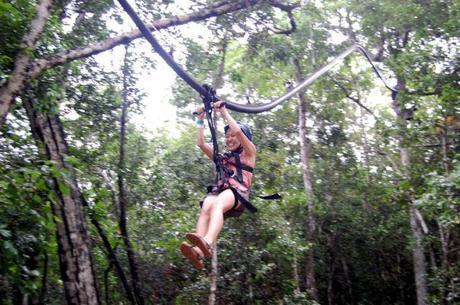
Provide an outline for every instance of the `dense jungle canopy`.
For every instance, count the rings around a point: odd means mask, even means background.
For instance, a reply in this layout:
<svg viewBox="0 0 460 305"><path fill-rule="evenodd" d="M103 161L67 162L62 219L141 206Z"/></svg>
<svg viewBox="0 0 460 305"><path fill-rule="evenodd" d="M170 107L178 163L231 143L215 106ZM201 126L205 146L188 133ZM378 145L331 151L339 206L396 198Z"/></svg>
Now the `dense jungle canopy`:
<svg viewBox="0 0 460 305"><path fill-rule="evenodd" d="M145 78L146 71L156 71L163 60L155 54L118 2L103 0L76 1L72 0L0 0L0 304L177 304L254 304L395 305L460 304L460 2L456 0L339 0L244 0L130 1L139 17L172 57L200 83L212 84L222 98L242 104L261 104L280 96L355 42L367 49L383 76L399 93L392 95L357 51L282 105L261 114L230 113L251 126L258 153L253 189L256 195L280 192L283 200L267 201L251 198L258 210L227 221L205 270L196 270L178 251L186 233L194 230L206 186L214 180L213 165L196 146L196 127L191 112L202 103L199 94L177 76L167 94L156 87L158 80ZM157 115L166 102L176 110L171 121L146 130L138 121L153 103ZM148 82L153 91L148 94L142 84Z"/></svg>

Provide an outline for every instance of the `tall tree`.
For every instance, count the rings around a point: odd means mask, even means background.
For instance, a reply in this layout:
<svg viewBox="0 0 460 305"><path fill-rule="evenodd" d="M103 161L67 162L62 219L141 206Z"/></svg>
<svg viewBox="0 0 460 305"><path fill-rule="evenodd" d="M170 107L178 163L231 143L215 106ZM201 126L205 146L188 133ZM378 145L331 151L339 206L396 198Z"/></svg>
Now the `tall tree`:
<svg viewBox="0 0 460 305"><path fill-rule="evenodd" d="M411 139L408 126L408 122L414 115L417 94L436 94L437 90L431 91L431 86L438 86L445 81L449 82L450 76L457 68L447 68L439 73L428 67L428 62L436 60L437 56L433 54L428 55L416 47L432 43L431 37L427 36L426 33L440 34L444 43L452 44L450 24L451 17L448 8L452 3L438 3L434 6L414 1L402 5L393 1L376 2L372 1L365 4L351 1L346 9L339 15L345 26L344 33L354 40L363 40L377 50L375 60L386 60L393 72L397 80L396 88L401 93L393 100L392 107L396 115L399 134L398 140L399 144L400 162L404 179L410 184L413 176L412 156L410 147ZM408 189L406 198L408 206L409 221L413 240L413 263L418 305L428 304L427 270L422 231L423 220L420 212L415 202L414 185ZM410 75L405 68L410 66L416 70L433 72L435 76L429 82L422 82L417 73ZM437 14L437 18L427 17L428 10ZM362 16L363 18L358 26L355 17ZM450 55L445 53L445 58L449 61ZM405 17L401 18L394 18L397 14ZM423 56L423 61L417 56ZM354 23L358 27L353 27ZM413 93L409 93L412 89Z"/></svg>
<svg viewBox="0 0 460 305"><path fill-rule="evenodd" d="M316 243L316 236L317 226L314 214L315 214L315 194L313 188L313 180L311 168L311 141L309 138L309 133L306 126L306 122L308 111L308 105L304 90L298 94L299 105L298 108L299 117L298 122L300 149L300 153L302 168L302 174L307 200L306 205L307 211L307 242L312 244ZM312 248L306 255L305 269L306 277L306 284L307 288L311 294L312 299L319 303L320 299L316 282L314 251ZM297 83L300 83L304 78L299 60L294 57L293 64Z"/></svg>
<svg viewBox="0 0 460 305"><path fill-rule="evenodd" d="M218 286L217 287L219 274L218 265L218 254L217 241L216 241L213 248L212 256L211 261L210 284L209 296L208 301L208 305L215 305L217 300ZM216 90L222 88L223 84L223 79L225 71L225 65L227 52L228 42L228 33L229 32L225 31L223 36L220 40L220 44L221 44L219 52L221 54L221 58L215 75L213 78L212 85Z"/></svg>
<svg viewBox="0 0 460 305"><path fill-rule="evenodd" d="M118 191L119 217L119 225L121 236L123 240L127 254L130 271L133 290L137 303L140 305L144 303L140 289L139 274L134 249L128 233L127 216L128 201L127 190L125 179L125 174L127 169L126 164L126 145L128 112L130 103L130 79L133 72L130 68L129 51L128 45L125 50L123 69L122 108L120 118L120 128L119 155L117 173Z"/></svg>
<svg viewBox="0 0 460 305"><path fill-rule="evenodd" d="M32 96L24 101L31 124L32 132L39 141L38 145L43 146L43 150L51 163L51 170L53 174L53 187L56 195L55 202L52 206L54 214L59 221L56 222L57 236L59 251L60 267L66 298L68 304L100 304L90 250L89 236L83 209L83 199L76 180L75 172L65 159L68 152L68 146L63 132L63 128L60 121L56 115L51 115L38 112Z"/></svg>

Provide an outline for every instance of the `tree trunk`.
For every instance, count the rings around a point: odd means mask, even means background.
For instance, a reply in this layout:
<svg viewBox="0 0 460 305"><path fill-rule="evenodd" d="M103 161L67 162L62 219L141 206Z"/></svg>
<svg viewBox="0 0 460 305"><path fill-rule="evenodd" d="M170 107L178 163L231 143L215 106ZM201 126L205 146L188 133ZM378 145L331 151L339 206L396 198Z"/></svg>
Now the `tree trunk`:
<svg viewBox="0 0 460 305"><path fill-rule="evenodd" d="M334 305L333 299L334 301L333 292L333 281L335 270L334 262L332 262L332 264L330 267L328 278L327 295L328 305Z"/></svg>
<svg viewBox="0 0 460 305"><path fill-rule="evenodd" d="M427 294L426 271L426 260L425 255L423 249L423 234L420 226L417 222L416 213L416 208L413 200L411 197L410 202L410 225L412 233L412 237L414 241L413 249L412 250L416 288L417 301L417 305L427 305Z"/></svg>
<svg viewBox="0 0 460 305"><path fill-rule="evenodd" d="M448 291L447 287L449 286L450 268L449 255L448 257L449 250L450 228L444 229L442 223L438 220L439 233L441 244L441 251L442 249L441 258L441 265L442 275L441 273L442 281L440 291L441 304L446 304L446 292ZM451 304L449 300L447 300L447 304Z"/></svg>
<svg viewBox="0 0 460 305"><path fill-rule="evenodd" d="M39 137L48 158L53 163L53 186L56 196L55 201L52 205L52 210L58 221L56 222L58 250L60 265L61 276L64 286L66 300L68 305L100 304L89 244L89 235L83 211L83 200L75 178L75 173L72 167L64 160L68 150L61 123L58 118L39 113L33 111L33 106L30 100L23 100L29 116L33 134Z"/></svg>
<svg viewBox="0 0 460 305"><path fill-rule="evenodd" d="M341 258L342 266L344 274L345 280L346 278L346 285L349 299L351 304L355 304L354 300L352 284L350 277L348 265L345 259L343 258Z"/></svg>
<svg viewBox="0 0 460 305"><path fill-rule="evenodd" d="M48 267L49 259L48 254L45 250L43 253L44 259L43 264L43 268L41 286L38 302L39 305L45 305L46 303L47 288L48 282Z"/></svg>
<svg viewBox="0 0 460 305"><path fill-rule="evenodd" d="M299 104L299 127L300 149L302 168L302 173L305 190L307 196L307 200L306 204L307 208L307 243L314 244L316 240L316 220L314 216L314 195L311 171L310 166L311 142L308 136L308 131L306 125L307 102L303 90L298 94ZM306 286L311 297L317 302L319 302L319 296L317 288L315 273L314 250L310 249L306 255L305 261L306 281ZM293 59L297 82L300 83L303 79L300 65L298 59Z"/></svg>
<svg viewBox="0 0 460 305"><path fill-rule="evenodd" d="M217 282L218 276L218 262L217 247L217 243L215 242L213 246L212 258L211 263L211 272L209 276L210 278L210 290L208 298L208 305L215 305L216 303Z"/></svg>
<svg viewBox="0 0 460 305"><path fill-rule="evenodd" d="M398 280L399 295L400 301L404 304L406 303L406 299L405 286L403 280ZM402 278L402 273L401 266L403 265L400 253L396 252L397 269L398 277L400 279Z"/></svg>
<svg viewBox="0 0 460 305"><path fill-rule="evenodd" d="M361 131L363 135L362 138L362 144L364 155L364 160L366 168L366 180L367 186L364 191L365 195L363 203L363 207L364 211L368 212L370 206L368 201L370 197L370 191L372 188L373 182L371 178L370 171L370 147L368 138L364 122L364 116L363 109L364 108L360 107L360 116L359 120L358 120Z"/></svg>
<svg viewBox="0 0 460 305"><path fill-rule="evenodd" d="M36 8L37 13L31 23L29 31L23 37L18 54L15 59L14 64L14 69L10 76L7 79L6 83L0 87L0 127L5 122L7 114L15 98L23 89L28 77L28 71L31 61L31 54L36 48L38 39L50 14L52 4L52 0L40 0Z"/></svg>
<svg viewBox="0 0 460 305"><path fill-rule="evenodd" d="M441 139L441 145L442 161L444 170L446 174L450 174L450 163L448 155L449 148L448 133L448 126L444 125L446 126L442 126Z"/></svg>
<svg viewBox="0 0 460 305"><path fill-rule="evenodd" d="M125 155L126 135L126 130L127 114L129 105L128 96L129 85L128 82L129 65L128 60L129 53L128 52L128 45L125 48L125 54L123 72L123 92L122 111L120 119L120 143L119 150L118 173L118 192L119 196L118 200L119 204L119 226L121 235L126 249L130 271L133 290L137 304L143 304L143 299L140 292L139 285L139 280L137 264L136 263L135 252L130 241L128 232L126 212L128 201L126 194L125 180L124 176L126 169Z"/></svg>
<svg viewBox="0 0 460 305"><path fill-rule="evenodd" d="M416 289L417 305L427 305L428 303L427 295L426 268L426 260L423 247L423 234L420 221L418 221L417 214L420 213L415 205L413 194L408 195L410 225L413 242L412 255ZM395 98L392 105L397 117L400 128L400 134L399 145L401 162L405 179L409 179L411 166L410 159L410 153L406 143L406 135L407 123L406 119L412 117L414 109L406 109L397 98ZM401 93L405 88L405 84L403 80L398 78L397 83L397 87Z"/></svg>
<svg viewBox="0 0 460 305"><path fill-rule="evenodd" d="M96 229L106 251L106 254L111 264L115 266L116 272L124 290L125 295L132 304L135 304L134 295L132 292L123 270L114 250L111 245L109 240L94 214L90 210L89 214L90 220ZM58 116L52 117L43 113L37 113L34 107L33 98L26 94L23 104L29 119L31 127L31 131L36 142L43 155L49 158L49 154L47 152L46 144L42 135L43 134L42 127L37 119L38 117L42 117L46 120L50 121L54 120L59 122ZM78 191L82 204L87 207L88 203L82 195L77 184L73 186ZM63 130L60 128L53 131L59 133L58 137L65 140L65 135ZM62 159L67 152L67 143L61 149ZM77 181L74 169L68 164L66 166L71 169L73 179ZM65 79L64 74L62 79Z"/></svg>
<svg viewBox="0 0 460 305"><path fill-rule="evenodd" d="M115 251L112 247L108 238L103 230L101 226L92 213L90 213L91 222L95 227L99 235L102 240L105 250L106 249L108 260L109 258L110 264L114 265L119 279L121 283L124 290L125 295L131 304L135 304L135 297L132 291L122 267L116 255Z"/></svg>
<svg viewBox="0 0 460 305"><path fill-rule="evenodd" d="M218 259L217 242L214 243L213 254L211 260L211 272L209 276L210 278L210 290L208 300L208 305L213 305L216 303L218 271ZM225 71L224 71L227 52L228 42L228 35L226 31L221 42L221 57L218 70L216 74L213 79L212 86L216 89L221 88L223 84L224 80L223 79Z"/></svg>
<svg viewBox="0 0 460 305"><path fill-rule="evenodd" d="M295 247L293 250L293 260L292 264L293 272L294 290L294 294L300 293L300 280L298 268L297 250Z"/></svg>
<svg viewBox="0 0 460 305"><path fill-rule="evenodd" d="M225 72L225 65L228 46L228 32L226 31L222 40L221 41L221 51L220 49L221 55L221 59L217 70L217 74L215 76L213 80L213 87L216 89L221 88L223 85L224 81L223 77Z"/></svg>
<svg viewBox="0 0 460 305"><path fill-rule="evenodd" d="M446 299L448 304L452 303L447 296L448 289L449 285L449 281L454 281L450 274L450 265L449 256L450 248L449 248L451 233L451 229L449 226L445 227L438 218L437 223L439 228L439 232L441 244L441 248L442 252L441 257L442 281L440 289L440 297L442 301L442 304L446 304ZM445 174L447 177L451 171L451 164L449 158L449 147L448 132L448 128L447 124L442 125L441 140L441 147L442 161Z"/></svg>
<svg viewBox="0 0 460 305"><path fill-rule="evenodd" d="M330 262L328 276L327 295L328 305L334 305L334 288L333 290L334 279L336 267L336 255L335 251L336 245L335 247L336 242L335 240L336 236L334 235L329 238L329 239L328 243L330 255Z"/></svg>
<svg viewBox="0 0 460 305"><path fill-rule="evenodd" d="M109 273L113 266L113 263L111 262L108 267L104 272L104 285L105 303L106 305L110 304L110 300L109 285L108 280L109 282Z"/></svg>

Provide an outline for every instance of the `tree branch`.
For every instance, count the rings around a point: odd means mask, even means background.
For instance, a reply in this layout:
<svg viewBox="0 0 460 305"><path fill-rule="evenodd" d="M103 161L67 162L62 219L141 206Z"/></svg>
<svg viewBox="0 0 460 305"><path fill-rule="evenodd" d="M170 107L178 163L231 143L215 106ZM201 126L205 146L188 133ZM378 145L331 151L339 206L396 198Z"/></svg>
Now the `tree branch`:
<svg viewBox="0 0 460 305"><path fill-rule="evenodd" d="M281 10L286 12L288 16L290 25L290 28L288 29L283 30L275 27L276 31L272 29L272 31L276 34L289 35L296 31L297 27L292 11L300 6L300 3L289 4L281 3L277 1L273 0L271 0L270 3L273 7L279 8Z"/></svg>
<svg viewBox="0 0 460 305"><path fill-rule="evenodd" d="M32 78L37 77L42 71L70 61L89 57L111 49L119 45L127 44L136 39L143 37L140 31L136 29L130 32L124 33L118 36L101 41L94 44L71 50L68 50L37 60L32 67L30 74ZM193 13L158 20L146 25L150 31L154 31L168 28L174 26L182 25L191 22L205 20L214 17L234 12L250 6L256 5L261 0L242 0L229 3L223 0L222 5L205 8Z"/></svg>
<svg viewBox="0 0 460 305"><path fill-rule="evenodd" d="M279 29L275 27L277 29L276 31L274 30L272 31L276 34L289 35L296 31L297 27L295 20L293 16L292 11L288 11L287 14L289 19L290 27L289 29L283 30Z"/></svg>
<svg viewBox="0 0 460 305"><path fill-rule="evenodd" d="M289 12L299 7L300 7L300 3L298 2L291 4L283 3L277 0L271 0L269 1L272 6L280 9L284 11Z"/></svg>
<svg viewBox="0 0 460 305"><path fill-rule="evenodd" d="M36 15L32 21L30 27L29 32L24 35L21 43L19 52L14 63L14 69L9 77L7 82L0 87L0 127L6 119L7 114L14 100L14 96L18 95L21 90L23 90L28 77L28 69L31 62L31 54L36 50L37 42L43 30L45 24L49 17L52 4L52 0L41 0L36 7Z"/></svg>
<svg viewBox="0 0 460 305"><path fill-rule="evenodd" d="M24 36L21 50L15 61L15 69L9 77L9 80L0 87L0 127L4 122L10 107L16 96L20 95L24 87L25 83L39 76L43 71L68 62L89 57L111 49L119 45L126 44L142 36L139 30L135 30L89 45L74 49L61 52L39 59L32 63L29 55L30 51L35 49L35 45L47 19L48 19L52 0L42 0L37 7L37 15L32 22L30 32ZM263 0L240 0L236 1L223 1L211 6L192 13L158 20L147 26L151 31L203 20L230 13L246 8L254 6Z"/></svg>
<svg viewBox="0 0 460 305"><path fill-rule="evenodd" d="M330 76L328 76L344 93L346 97L355 103L370 114L376 119L378 118L376 116L369 108L362 104L359 98L352 97L348 90L339 82L332 77Z"/></svg>

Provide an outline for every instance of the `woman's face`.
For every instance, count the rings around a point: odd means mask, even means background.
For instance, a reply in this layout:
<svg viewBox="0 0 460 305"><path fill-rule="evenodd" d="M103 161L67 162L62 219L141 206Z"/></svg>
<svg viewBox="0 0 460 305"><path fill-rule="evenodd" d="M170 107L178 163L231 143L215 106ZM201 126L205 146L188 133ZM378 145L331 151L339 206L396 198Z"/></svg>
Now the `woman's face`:
<svg viewBox="0 0 460 305"><path fill-rule="evenodd" d="M240 147L241 143L240 142L236 136L236 133L230 129L226 131L225 138L225 144L228 150L232 151L236 150Z"/></svg>

